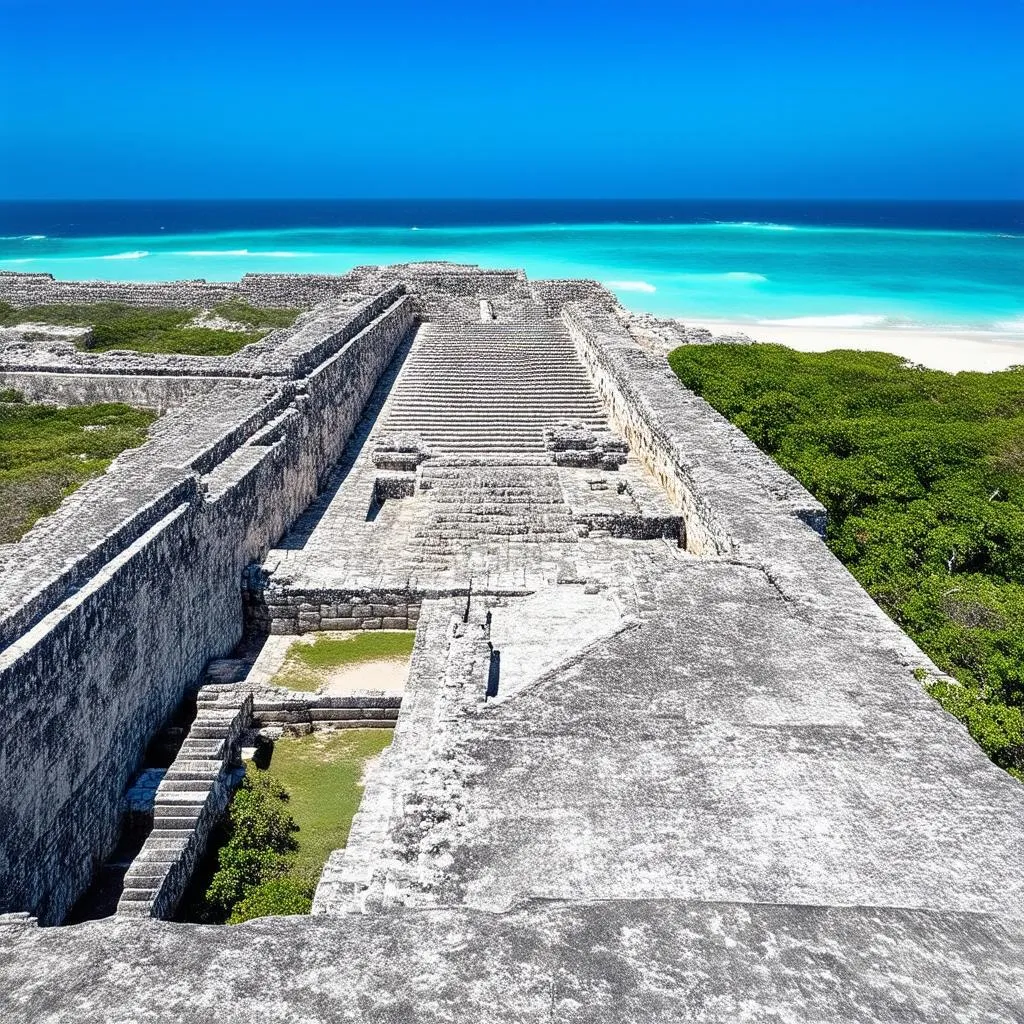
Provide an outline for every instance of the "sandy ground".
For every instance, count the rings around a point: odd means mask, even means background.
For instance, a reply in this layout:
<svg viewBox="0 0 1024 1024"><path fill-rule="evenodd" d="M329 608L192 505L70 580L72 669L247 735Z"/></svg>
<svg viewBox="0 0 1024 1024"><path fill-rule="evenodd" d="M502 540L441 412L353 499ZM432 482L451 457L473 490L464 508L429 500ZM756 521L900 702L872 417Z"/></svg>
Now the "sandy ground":
<svg viewBox="0 0 1024 1024"><path fill-rule="evenodd" d="M1024 363L1024 333L1008 333L857 327L765 324L722 321L700 321L678 318L688 326L707 328L715 334L742 333L756 341L778 343L802 351L824 351L832 349L853 349L889 352L931 368L955 372L963 370L993 371Z"/></svg>
<svg viewBox="0 0 1024 1024"><path fill-rule="evenodd" d="M408 675L410 660L406 658L396 658L362 662L333 669L326 676L322 692L333 695L341 695L364 689L396 691L404 691ZM313 633L298 637L291 635L272 635L268 637L248 677L251 682L266 685L274 683L276 674L284 667L290 649L294 643L312 643L318 634Z"/></svg>
<svg viewBox="0 0 1024 1024"><path fill-rule="evenodd" d="M333 669L328 674L321 691L330 695L340 695L362 690L404 691L409 673L409 659L389 659L363 662Z"/></svg>

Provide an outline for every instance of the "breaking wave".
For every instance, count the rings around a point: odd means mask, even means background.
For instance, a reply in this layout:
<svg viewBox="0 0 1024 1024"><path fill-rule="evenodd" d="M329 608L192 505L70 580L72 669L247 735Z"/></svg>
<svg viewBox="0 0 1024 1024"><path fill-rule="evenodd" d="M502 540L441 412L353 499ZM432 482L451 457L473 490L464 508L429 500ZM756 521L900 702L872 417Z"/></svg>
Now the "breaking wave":
<svg viewBox="0 0 1024 1024"><path fill-rule="evenodd" d="M718 227L737 228L758 229L780 231L794 231L799 230L798 226L771 222L743 221L738 222L724 221L716 221L713 225Z"/></svg>
<svg viewBox="0 0 1024 1024"><path fill-rule="evenodd" d="M757 322L762 325L783 326L830 327L843 328L859 328L877 326L885 323L888 319L885 315L871 314L840 314L835 315L798 317L777 319L762 319Z"/></svg>
<svg viewBox="0 0 1024 1024"><path fill-rule="evenodd" d="M603 282L607 287L621 291L649 293L653 293L657 290L655 286L645 281L628 281L609 281Z"/></svg>
<svg viewBox="0 0 1024 1024"><path fill-rule="evenodd" d="M191 257L245 257L249 256L285 258L300 257L302 253L291 251L253 251L243 248L244 249L220 250L193 250L177 252L173 254Z"/></svg>
<svg viewBox="0 0 1024 1024"><path fill-rule="evenodd" d="M753 272L728 272L721 275L724 279L749 282L765 282L769 279L765 275Z"/></svg>
<svg viewBox="0 0 1024 1024"><path fill-rule="evenodd" d="M149 251L143 250L137 250L101 256L98 258L106 260L131 260L144 258L150 255Z"/></svg>

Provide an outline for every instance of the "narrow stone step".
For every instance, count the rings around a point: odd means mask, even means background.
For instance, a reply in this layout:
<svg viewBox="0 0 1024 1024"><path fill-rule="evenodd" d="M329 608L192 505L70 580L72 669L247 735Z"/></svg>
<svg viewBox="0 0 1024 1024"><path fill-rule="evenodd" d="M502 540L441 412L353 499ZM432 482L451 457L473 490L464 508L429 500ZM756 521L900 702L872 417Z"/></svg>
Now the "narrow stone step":
<svg viewBox="0 0 1024 1024"><path fill-rule="evenodd" d="M148 887L150 888L125 888L121 893L120 901L135 903L151 902L155 899L159 892L158 888Z"/></svg>

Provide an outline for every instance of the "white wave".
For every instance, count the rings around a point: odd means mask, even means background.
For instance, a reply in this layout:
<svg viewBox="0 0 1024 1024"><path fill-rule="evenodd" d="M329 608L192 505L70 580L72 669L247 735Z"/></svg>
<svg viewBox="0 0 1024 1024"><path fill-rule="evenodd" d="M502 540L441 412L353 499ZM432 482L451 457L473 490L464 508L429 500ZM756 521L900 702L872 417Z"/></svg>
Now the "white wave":
<svg viewBox="0 0 1024 1024"><path fill-rule="evenodd" d="M238 249L236 250L193 250L180 252L174 254L194 257L240 256L250 255L249 249Z"/></svg>
<svg viewBox="0 0 1024 1024"><path fill-rule="evenodd" d="M109 260L131 260L144 258L150 255L149 251L139 250L101 256L100 259Z"/></svg>
<svg viewBox="0 0 1024 1024"><path fill-rule="evenodd" d="M210 257L261 257L288 258L301 257L304 253L289 251L253 251L246 249L235 249L233 250L192 250L173 253L177 255L205 258Z"/></svg>
<svg viewBox="0 0 1024 1024"><path fill-rule="evenodd" d="M760 325L783 326L829 327L842 328L858 328L876 326L886 322L888 318L884 315L852 314L840 314L827 316L812 316L777 319L764 319L757 321Z"/></svg>
<svg viewBox="0 0 1024 1024"><path fill-rule="evenodd" d="M41 234L32 235L24 236L24 240L28 241L33 240L44 240L47 236Z"/></svg>
<svg viewBox="0 0 1024 1024"><path fill-rule="evenodd" d="M994 324L995 329L1002 332L1024 333L1024 317L1020 317L1011 320L999 321Z"/></svg>
<svg viewBox="0 0 1024 1024"><path fill-rule="evenodd" d="M754 272L734 271L732 272L708 273L682 273L673 275L674 279L682 281L707 283L727 281L749 283L759 283L768 281L767 276Z"/></svg>
<svg viewBox="0 0 1024 1024"><path fill-rule="evenodd" d="M793 231L798 230L796 226L771 222L741 221L743 222L726 222L716 221L713 226L735 228L753 228L766 230L787 231Z"/></svg>
<svg viewBox="0 0 1024 1024"><path fill-rule="evenodd" d="M769 279L764 275L753 272L728 272L721 275L724 279L737 281L752 282L765 282Z"/></svg>
<svg viewBox="0 0 1024 1024"><path fill-rule="evenodd" d="M607 287L621 291L634 292L653 293L657 290L655 286L645 281L627 281L609 281L603 282Z"/></svg>

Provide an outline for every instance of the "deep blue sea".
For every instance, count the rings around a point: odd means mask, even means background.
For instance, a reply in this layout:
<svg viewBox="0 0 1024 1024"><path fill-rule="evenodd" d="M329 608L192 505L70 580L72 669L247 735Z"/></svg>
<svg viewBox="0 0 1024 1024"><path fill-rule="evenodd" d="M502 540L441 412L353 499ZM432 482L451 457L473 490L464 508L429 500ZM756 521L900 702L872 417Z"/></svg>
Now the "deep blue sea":
<svg viewBox="0 0 1024 1024"><path fill-rule="evenodd" d="M1024 202L873 202L677 200L663 201L466 201L444 200L342 201L258 201L62 202L0 202L0 270L45 271L64 279L168 280L178 278L233 280L250 271L343 272L354 265L444 259L496 267L524 267L532 277L589 277L605 282L629 308L698 319L872 327L947 327L1024 335Z"/></svg>

